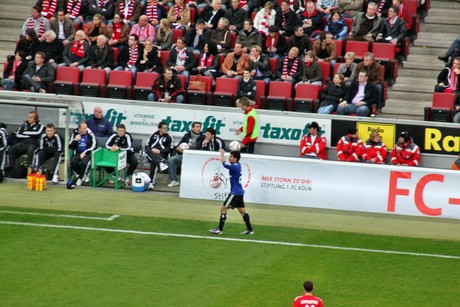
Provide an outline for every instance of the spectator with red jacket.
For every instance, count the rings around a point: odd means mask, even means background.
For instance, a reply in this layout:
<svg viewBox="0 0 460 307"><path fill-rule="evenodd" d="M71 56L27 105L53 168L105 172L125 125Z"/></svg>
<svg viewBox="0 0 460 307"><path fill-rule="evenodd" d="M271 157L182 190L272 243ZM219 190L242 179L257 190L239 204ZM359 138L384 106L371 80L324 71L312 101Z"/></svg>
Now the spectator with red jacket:
<svg viewBox="0 0 460 307"><path fill-rule="evenodd" d="M313 121L307 126L308 130L308 134L304 135L301 140L300 145L300 156L304 158L316 159L327 160L326 145L326 138L319 133L320 128L317 122Z"/></svg>
<svg viewBox="0 0 460 307"><path fill-rule="evenodd" d="M338 160L342 161L353 162L360 162L364 151L364 146L362 141L358 135L358 130L355 128L350 128L347 135L341 137L337 144L336 151L337 149Z"/></svg>
<svg viewBox="0 0 460 307"><path fill-rule="evenodd" d="M396 144L395 145L391 154L391 161L393 165L417 166L420 165L420 150L419 146L414 143L412 137L410 136L408 131L403 131L400 135Z"/></svg>
<svg viewBox="0 0 460 307"><path fill-rule="evenodd" d="M173 73L173 71L170 67L166 67L163 74L158 77L154 82L152 86L152 93L148 97L149 101L167 102L171 102L175 101L177 103L183 103L184 99L182 85L181 81L179 77Z"/></svg>
<svg viewBox="0 0 460 307"><path fill-rule="evenodd" d="M386 145L382 141L382 139L378 131L372 131L368 140L364 144L364 148L363 161L369 163L381 164L385 164L387 155L387 149Z"/></svg>

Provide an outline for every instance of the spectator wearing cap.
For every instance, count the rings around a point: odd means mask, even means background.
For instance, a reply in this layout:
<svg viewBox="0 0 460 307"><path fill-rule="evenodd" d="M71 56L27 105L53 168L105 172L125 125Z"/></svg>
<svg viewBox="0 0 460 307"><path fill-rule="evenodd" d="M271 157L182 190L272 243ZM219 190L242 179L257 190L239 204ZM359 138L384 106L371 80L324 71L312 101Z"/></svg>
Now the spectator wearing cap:
<svg viewBox="0 0 460 307"><path fill-rule="evenodd" d="M206 28L204 19L198 19L195 25L195 27L191 28L186 32L184 37L186 45L192 50L194 54L198 55L203 52L205 44L211 40L212 30Z"/></svg>
<svg viewBox="0 0 460 307"><path fill-rule="evenodd" d="M315 159L327 160L326 143L326 138L320 134L320 127L317 122L313 121L307 126L308 130L308 133L302 137L300 144L300 156L304 158Z"/></svg>
<svg viewBox="0 0 460 307"><path fill-rule="evenodd" d="M337 156L339 161L355 162L360 162L364 151L364 146L362 141L358 135L358 130L355 128L349 128L347 135L341 137L337 144L336 150L337 152Z"/></svg>
<svg viewBox="0 0 460 307"><path fill-rule="evenodd" d="M391 154L391 161L393 165L416 166L420 165L420 150L419 146L414 143L413 140L408 131L404 131L400 134Z"/></svg>

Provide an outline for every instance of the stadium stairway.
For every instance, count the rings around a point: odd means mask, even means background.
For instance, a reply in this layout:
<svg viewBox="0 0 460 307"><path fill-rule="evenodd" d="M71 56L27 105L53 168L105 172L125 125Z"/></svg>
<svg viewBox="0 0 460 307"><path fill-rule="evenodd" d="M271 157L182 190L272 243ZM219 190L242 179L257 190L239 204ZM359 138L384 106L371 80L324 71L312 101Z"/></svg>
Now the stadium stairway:
<svg viewBox="0 0 460 307"><path fill-rule="evenodd" d="M36 0L0 0L0 68L1 76L3 76L3 65L6 61L7 55L13 54L16 46L16 43L20 35L22 26L26 18L30 17L31 7L35 4Z"/></svg>
<svg viewBox="0 0 460 307"><path fill-rule="evenodd" d="M420 26L420 31L416 39L410 49L409 55L399 71L399 75L396 82L388 92L388 97L383 113L378 117L391 118L398 118L419 120L423 120L424 107L431 106L433 92L437 77L439 73L444 67L444 63L438 60L437 56L444 55L451 44L460 33L460 4L455 1L443 1L431 0L431 7Z"/></svg>

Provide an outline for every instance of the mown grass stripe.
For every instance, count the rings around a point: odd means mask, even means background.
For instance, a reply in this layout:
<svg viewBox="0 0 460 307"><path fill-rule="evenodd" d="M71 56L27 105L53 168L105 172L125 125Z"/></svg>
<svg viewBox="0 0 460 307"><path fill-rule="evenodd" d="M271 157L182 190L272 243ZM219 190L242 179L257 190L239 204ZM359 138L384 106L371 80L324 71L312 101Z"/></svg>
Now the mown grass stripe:
<svg viewBox="0 0 460 307"><path fill-rule="evenodd" d="M235 238L227 238L219 236L206 236L182 234L155 232L133 230L117 229L77 226L33 223L9 221L0 221L0 224L9 225L40 227L79 230L94 231L144 235L150 235L170 237L201 239L239 242L287 246L315 248L349 251L354 251L372 253L377 253L401 255L411 256L426 257L453 259L460 259L460 256L411 252L384 250L360 248L346 247L326 245L310 244L291 242L274 241L266 240L258 240Z"/></svg>

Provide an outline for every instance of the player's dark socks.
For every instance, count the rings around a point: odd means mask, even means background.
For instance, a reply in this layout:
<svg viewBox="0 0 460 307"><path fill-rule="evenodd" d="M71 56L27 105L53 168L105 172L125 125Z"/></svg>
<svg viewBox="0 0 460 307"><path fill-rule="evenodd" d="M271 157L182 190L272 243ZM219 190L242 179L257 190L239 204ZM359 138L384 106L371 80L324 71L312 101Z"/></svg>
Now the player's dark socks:
<svg viewBox="0 0 460 307"><path fill-rule="evenodd" d="M220 217L218 229L222 231L224 227L225 222L227 218L227 214L221 214Z"/></svg>
<svg viewBox="0 0 460 307"><path fill-rule="evenodd" d="M250 220L249 214L247 212L242 215L243 217L244 222L245 222L247 229L248 230L252 231L253 230Z"/></svg>

